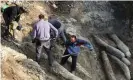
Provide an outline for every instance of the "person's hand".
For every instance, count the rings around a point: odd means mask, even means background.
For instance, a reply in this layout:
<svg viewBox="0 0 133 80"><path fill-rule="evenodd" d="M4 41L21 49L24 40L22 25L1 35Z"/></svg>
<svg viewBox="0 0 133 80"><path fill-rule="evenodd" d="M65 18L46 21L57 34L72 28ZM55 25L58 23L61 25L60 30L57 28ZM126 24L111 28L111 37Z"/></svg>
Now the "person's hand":
<svg viewBox="0 0 133 80"><path fill-rule="evenodd" d="M93 49L90 49L90 51L93 51Z"/></svg>
<svg viewBox="0 0 133 80"><path fill-rule="evenodd" d="M32 43L35 43L35 39L32 39Z"/></svg>
<svg viewBox="0 0 133 80"><path fill-rule="evenodd" d="M87 44L84 46L89 47L87 48L91 51L93 51L93 49L92 45Z"/></svg>
<svg viewBox="0 0 133 80"><path fill-rule="evenodd" d="M90 48L90 51L93 51L93 48Z"/></svg>
<svg viewBox="0 0 133 80"><path fill-rule="evenodd" d="M56 40L58 38L53 38L53 40Z"/></svg>

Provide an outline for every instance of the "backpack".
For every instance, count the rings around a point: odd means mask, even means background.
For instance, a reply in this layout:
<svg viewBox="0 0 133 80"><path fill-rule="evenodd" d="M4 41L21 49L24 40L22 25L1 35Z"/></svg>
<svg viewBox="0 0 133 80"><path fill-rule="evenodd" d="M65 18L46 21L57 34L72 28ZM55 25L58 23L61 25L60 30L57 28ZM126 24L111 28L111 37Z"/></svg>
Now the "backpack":
<svg viewBox="0 0 133 80"><path fill-rule="evenodd" d="M57 20L55 19L51 19L53 20L49 20L49 24L50 23L57 29L59 29L61 27L61 23Z"/></svg>

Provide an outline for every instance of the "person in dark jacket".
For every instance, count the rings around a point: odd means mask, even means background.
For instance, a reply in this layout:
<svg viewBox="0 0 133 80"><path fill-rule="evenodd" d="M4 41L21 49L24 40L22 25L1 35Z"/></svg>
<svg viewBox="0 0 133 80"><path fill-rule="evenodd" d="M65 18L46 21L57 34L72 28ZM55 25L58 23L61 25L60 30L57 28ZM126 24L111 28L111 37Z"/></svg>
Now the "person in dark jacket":
<svg viewBox="0 0 133 80"><path fill-rule="evenodd" d="M71 72L75 71L76 67L77 58L79 54L80 50L80 46L83 45L87 47L92 51L93 49L92 45L86 41L79 39L77 39L75 35L71 35L70 38L70 40L69 40L65 43L66 47L66 49L63 56L61 61L61 65L64 65L67 61L67 60L71 55L72 59L72 63L70 72Z"/></svg>
<svg viewBox="0 0 133 80"><path fill-rule="evenodd" d="M13 21L19 22L21 14L25 12L27 12L23 9L24 8L17 5L13 5L15 6L11 6L5 9L3 13L3 17L5 22L6 27L4 36L6 36L6 37L10 34L9 31L9 26L12 22Z"/></svg>
<svg viewBox="0 0 133 80"><path fill-rule="evenodd" d="M62 38L64 43L66 42L65 29L62 23L55 15L51 15L50 17L49 15L48 21L57 29L59 33L59 37L61 37ZM51 36L52 38L55 34L53 30L51 28Z"/></svg>

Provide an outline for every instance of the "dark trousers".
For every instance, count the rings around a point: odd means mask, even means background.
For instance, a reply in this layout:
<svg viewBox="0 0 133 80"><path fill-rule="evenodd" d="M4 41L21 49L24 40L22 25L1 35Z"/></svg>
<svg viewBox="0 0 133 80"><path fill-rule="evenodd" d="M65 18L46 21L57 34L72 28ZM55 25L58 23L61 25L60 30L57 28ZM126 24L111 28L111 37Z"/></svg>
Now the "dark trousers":
<svg viewBox="0 0 133 80"><path fill-rule="evenodd" d="M9 34L9 25L10 23L9 18L7 14L3 13L3 16L5 23L6 26L4 36L8 36Z"/></svg>
<svg viewBox="0 0 133 80"><path fill-rule="evenodd" d="M75 71L76 67L77 57L78 56L71 55L64 57L63 57L61 61L61 65L64 65L67 61L67 59L71 56L72 57L72 61L71 70L70 72ZM68 55L69 53L67 50L65 50L64 55Z"/></svg>
<svg viewBox="0 0 133 80"><path fill-rule="evenodd" d="M46 48L45 45L46 41L42 41L36 40L36 54L37 52L36 59L36 60L39 64L40 60L39 62L42 52L42 48L43 49L47 52L46 53L48 56L49 65L52 66L53 58L52 59L51 49L50 48Z"/></svg>

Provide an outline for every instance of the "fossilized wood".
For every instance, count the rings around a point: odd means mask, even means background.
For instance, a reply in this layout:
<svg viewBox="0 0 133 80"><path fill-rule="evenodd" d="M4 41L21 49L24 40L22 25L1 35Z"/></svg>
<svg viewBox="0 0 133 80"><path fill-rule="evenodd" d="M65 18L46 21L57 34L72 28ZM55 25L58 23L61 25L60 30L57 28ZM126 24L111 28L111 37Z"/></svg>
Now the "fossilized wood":
<svg viewBox="0 0 133 80"><path fill-rule="evenodd" d="M108 80L116 80L115 76L113 71L109 60L107 55L105 51L100 52L102 53L102 57L103 63L105 69L106 75L107 73Z"/></svg>
<svg viewBox="0 0 133 80"><path fill-rule="evenodd" d="M78 77L71 73L57 62L55 61L54 60L53 65L52 71L55 75L65 78L67 80L82 80L82 79Z"/></svg>
<svg viewBox="0 0 133 80"><path fill-rule="evenodd" d="M119 49L126 55L124 56L131 57L131 54L128 47L118 38L116 34L111 34L109 35L116 44Z"/></svg>
<svg viewBox="0 0 133 80"><path fill-rule="evenodd" d="M130 80L131 78L130 71L127 65L120 60L116 57L112 55L109 54L109 55L114 61L115 62L120 66L123 71L125 76L126 76L127 80Z"/></svg>
<svg viewBox="0 0 133 80"><path fill-rule="evenodd" d="M99 45L105 48L107 52L108 52L113 55L121 59L121 58L125 57L124 53L117 49L109 45L102 40L96 36L94 36L94 38L98 45Z"/></svg>
<svg viewBox="0 0 133 80"><path fill-rule="evenodd" d="M128 59L124 57L124 58L121 59L122 62L129 66L130 64L131 66L131 63Z"/></svg>

